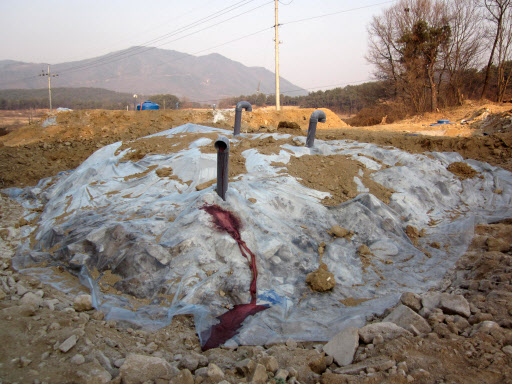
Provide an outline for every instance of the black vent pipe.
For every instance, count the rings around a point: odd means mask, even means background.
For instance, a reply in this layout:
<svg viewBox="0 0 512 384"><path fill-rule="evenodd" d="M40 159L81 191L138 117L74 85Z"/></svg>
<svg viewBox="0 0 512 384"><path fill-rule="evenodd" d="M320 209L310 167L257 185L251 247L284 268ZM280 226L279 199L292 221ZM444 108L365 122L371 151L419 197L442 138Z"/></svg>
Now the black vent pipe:
<svg viewBox="0 0 512 384"><path fill-rule="evenodd" d="M223 136L219 136L214 145L217 150L217 187L216 191L219 196L225 201L225 195L228 188L229 168L229 152L230 146L229 139Z"/></svg>
<svg viewBox="0 0 512 384"><path fill-rule="evenodd" d="M326 115L324 111L319 110L315 110L311 115L309 122L309 126L307 135L306 146L310 148L313 147L314 143L317 124L318 122L325 123L326 121Z"/></svg>
<svg viewBox="0 0 512 384"><path fill-rule="evenodd" d="M242 110L245 109L248 111L252 111L252 105L247 101L241 101L237 103L235 111L235 119L234 132L234 136L236 136L240 135L241 121Z"/></svg>

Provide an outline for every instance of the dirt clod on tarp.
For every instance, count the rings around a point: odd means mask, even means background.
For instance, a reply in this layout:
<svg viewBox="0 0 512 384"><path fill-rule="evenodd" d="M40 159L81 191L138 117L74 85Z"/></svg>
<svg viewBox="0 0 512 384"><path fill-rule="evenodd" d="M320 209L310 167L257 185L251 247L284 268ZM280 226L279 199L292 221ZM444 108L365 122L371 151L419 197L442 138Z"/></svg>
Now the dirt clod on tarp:
<svg viewBox="0 0 512 384"><path fill-rule="evenodd" d="M447 168L448 172L449 171L463 180L474 177L479 173L467 164L463 162L455 162L450 164Z"/></svg>
<svg viewBox="0 0 512 384"><path fill-rule="evenodd" d="M338 225L333 225L328 232L331 236L339 238L349 238L353 236L354 235L353 231L350 231Z"/></svg>
<svg viewBox="0 0 512 384"><path fill-rule="evenodd" d="M313 291L320 292L324 292L332 290L335 287L336 283L334 276L328 269L327 265L325 263L321 263L318 269L308 274L306 278L306 282L310 287Z"/></svg>
<svg viewBox="0 0 512 384"><path fill-rule="evenodd" d="M368 170L361 162L354 160L347 156L341 155L332 155L328 156L314 155L304 155L300 157L291 156L289 163L286 166L289 174L298 179L299 182L306 187L330 193L331 197L327 197L321 202L325 205L330 206L335 206L356 197L359 193L357 185L353 178L360 177L360 171L363 173L362 182L369 192L387 204L392 193L392 191L373 181L371 178L372 171Z"/></svg>

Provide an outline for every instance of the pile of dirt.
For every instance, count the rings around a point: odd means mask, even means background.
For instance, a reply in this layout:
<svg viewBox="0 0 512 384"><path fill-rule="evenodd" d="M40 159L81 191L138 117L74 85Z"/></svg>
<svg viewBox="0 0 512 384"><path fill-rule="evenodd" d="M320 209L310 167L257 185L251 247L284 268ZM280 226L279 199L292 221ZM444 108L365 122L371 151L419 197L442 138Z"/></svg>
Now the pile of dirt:
<svg viewBox="0 0 512 384"><path fill-rule="evenodd" d="M472 124L471 125L472 129L477 129L481 132L487 134L512 132L512 109L509 110L499 113L494 113L489 114L486 118Z"/></svg>
<svg viewBox="0 0 512 384"><path fill-rule="evenodd" d="M0 242L0 341L5 347L0 350L0 381L8 383L75 383L79 384L162 383L237 383L241 382L307 384L366 383L508 383L512 373L512 289L510 271L512 264L512 221L479 226L472 245L442 285L443 297L469 305L460 309L449 305L427 310L428 297L439 297L439 292L428 292L423 299L412 293L403 294L400 305L388 311L405 311L417 325L410 332L397 326L393 328L382 318L370 319L372 329L389 329L369 336L360 329L360 336L353 347L354 357L348 356L350 363L342 363L348 353L332 351L323 343L299 343L291 339L284 344L261 346L231 346L202 352L191 316L175 316L171 325L154 332L133 328L122 322L107 321L102 313L94 310L84 288L75 285L68 293L59 291L33 277L21 274L11 269L10 260L21 236L17 221L21 208L15 203L0 196L1 219ZM61 272L62 277L71 281L74 277ZM429 331L423 333L416 328L420 324ZM336 341L340 345L346 345L348 341Z"/></svg>
<svg viewBox="0 0 512 384"><path fill-rule="evenodd" d="M472 246L437 290L453 297L462 296L469 304L469 317L438 308L427 313L412 293L405 305L417 309L415 313L428 323L431 332L405 333L398 337L385 339L380 335L367 342L360 339L356 344L353 364L343 365L324 351L324 343L300 343L290 340L285 344L252 347L234 346L202 352L191 317L176 316L172 324L154 333L131 328L122 322L106 321L102 313L75 303L79 295L86 293L85 288L62 293L32 277L20 274L12 268L11 258L20 241L20 206L0 195L0 344L7 346L0 351L0 381L36 383L120 383L124 382L173 383L205 383L226 382L315 383L507 383L512 375L512 248L512 220L477 227ZM118 111L74 111L57 114L57 124L42 128L41 124L22 127L0 138L0 187L35 185L39 179L75 168L100 147L118 141L128 141L190 122L224 128L232 128L232 120L214 121L214 111L148 111L141 113ZM424 116L407 122L355 129L339 125L326 130L318 123L317 139L326 140L353 140L395 147L416 153L431 151L457 151L466 159L476 159L512 171L512 127L506 122L510 120L510 105L489 105L490 116L465 126L451 127L459 133L469 131L468 137L422 136L417 134L433 122L446 117L453 121L461 121L483 106L466 106L462 109ZM285 170L317 189L331 192L337 178L351 177L340 172L345 166L348 172L359 171L360 167L355 161L349 164L340 155L322 159L310 156L292 160ZM292 117L272 118L263 113L246 120L250 113L243 113L245 123L267 130L282 121L295 121L302 130L308 127L299 109ZM181 143L147 140L131 154L137 157L176 149ZM248 148L242 139L231 151L238 165L233 167L235 175L244 172L242 151ZM259 149L273 154L282 142L260 140ZM461 177L479 177L464 166L451 170ZM338 196L340 202L356 193L348 188ZM152 376L149 367L162 375ZM382 318L368 319L379 324Z"/></svg>
<svg viewBox="0 0 512 384"><path fill-rule="evenodd" d="M316 110L309 108L284 108L278 112L274 108L266 107L268 108L258 109L248 113L243 113L242 118L242 122L254 129L265 128L271 127L275 129L278 127L280 122L292 122L297 124L303 130L307 130L309 126L309 121L311 114ZM317 129L327 129L348 127L348 125L344 122L334 113L330 110L325 108L321 108L326 114L326 123L318 123Z"/></svg>
<svg viewBox="0 0 512 384"><path fill-rule="evenodd" d="M372 172L365 167L362 163L351 159L347 156L339 155L322 156L318 155L306 155L299 157L291 157L289 164L272 164L276 166L286 166L287 173L296 178L303 185L310 188L330 193L332 196L324 199L323 204L330 206L335 206L343 202L350 200L358 195L357 186L353 178L359 175L359 172L363 172L363 182L370 190L370 192L382 201L388 203L392 192L381 185L373 181L370 176Z"/></svg>

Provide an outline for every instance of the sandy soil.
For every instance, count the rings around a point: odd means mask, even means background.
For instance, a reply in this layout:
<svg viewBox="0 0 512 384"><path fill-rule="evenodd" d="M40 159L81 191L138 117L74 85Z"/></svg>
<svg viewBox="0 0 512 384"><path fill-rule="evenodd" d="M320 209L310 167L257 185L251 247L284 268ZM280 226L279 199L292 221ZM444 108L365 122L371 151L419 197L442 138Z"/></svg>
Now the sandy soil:
<svg viewBox="0 0 512 384"><path fill-rule="evenodd" d="M431 332L415 336L411 334L388 340L375 339L369 343L359 342L354 363L366 364L362 369L339 373L340 366L322 351L322 343L300 343L290 340L284 345L229 348L217 348L202 353L191 317L177 316L171 325L155 332L133 329L121 323L104 321L102 313L75 303L76 296L87 292L65 271L56 271L73 288L67 293L60 292L34 278L20 274L12 268L10 260L20 239L21 208L11 200L0 197L0 341L5 347L0 350L0 383L215 383L264 382L279 383L512 383L512 220L479 226L469 250L446 276L438 291L462 296L470 303L471 315L464 317L440 310L422 314L431 327ZM141 113L118 111L75 111L57 114L57 125L44 128L39 124L22 127L0 138L0 187L35 185L39 179L76 167L99 147L121 140L127 141L189 122L231 129L233 119L216 120L212 111L148 111ZM317 138L327 140L346 139L397 147L412 152L439 151L458 151L463 157L485 161L512 171L512 122L509 105L471 105L437 114L430 114L394 124L371 127L347 127L329 110L327 118L339 123L317 131ZM339 182L361 166L341 156L322 159L310 156L294 160L287 167L287 172L303 179L305 183L319 189L334 192L335 200L327 203L336 204L354 196L352 185ZM242 128L248 131L278 131L304 135L311 111L287 109L285 115L267 111L245 113ZM429 127L431 123L443 118L456 121L476 115L483 108L490 110L490 118L476 119L469 126ZM180 143L144 140L133 156L142 157L147 153L163 152ZM247 144L242 141L233 151L236 162L230 177L246 171L241 153ZM281 142L262 140L257 144L260 150L273 152ZM129 354L155 359L138 366ZM374 193L384 201L391 191L375 188ZM277 128L280 121L288 121L288 128ZM312 166L325 172L311 174ZM151 376L160 369L166 372ZM433 136L419 135L429 131Z"/></svg>

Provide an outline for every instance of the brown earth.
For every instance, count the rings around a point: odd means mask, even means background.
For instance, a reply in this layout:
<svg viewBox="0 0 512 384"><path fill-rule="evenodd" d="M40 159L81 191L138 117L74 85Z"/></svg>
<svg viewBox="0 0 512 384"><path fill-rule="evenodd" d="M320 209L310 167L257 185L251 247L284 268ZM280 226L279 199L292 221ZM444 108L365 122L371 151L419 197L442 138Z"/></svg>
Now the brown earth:
<svg viewBox="0 0 512 384"><path fill-rule="evenodd" d="M0 195L0 344L0 381L4 383L170 383L266 382L277 383L512 383L512 221L478 226L471 246L437 290L464 296L470 304L471 316L466 319L440 310L426 317L433 331L427 334L402 336L388 341L375 340L368 344L361 341L354 357L357 363L376 362L363 369L346 374L334 373L339 365L321 351L322 343L300 343L290 340L284 345L229 348L218 348L202 353L191 317L176 316L171 325L155 332L133 329L119 322L105 321L101 312L73 308L73 300L77 294L86 292L70 274L60 272L73 288L69 293L60 292L32 277L20 274L11 267L10 258L20 240L21 210L17 204ZM39 124L22 127L0 138L0 187L35 185L39 179L77 166L99 147L121 140L125 142L189 122L230 129L232 125L229 121L213 123L213 111L148 111L144 113L117 111L74 111L57 114L57 125L44 128ZM397 124L355 128L345 127L317 131L317 138L325 140L346 139L397 147L411 152L440 151L457 151L465 158L481 160L512 171L512 127L508 105L475 105L414 118ZM335 183L330 173L343 165L358 170L358 163L348 164L343 156L321 159L311 156L301 160L293 159L284 171L302 178L314 188L331 192ZM121 378L125 360L132 353L161 359L180 369L180 374L171 381L165 374L145 380L141 370L140 381L126 375ZM304 136L307 125L303 118L314 110L297 110L270 118L256 110L252 119L244 119L245 129L255 131L299 132L296 128L276 128L280 121L297 122ZM456 122L485 107L492 111L491 117L468 126L455 125L444 132L453 136L437 136L441 128L427 125L444 117ZM182 145L178 141L161 143L145 140L131 153L136 158L157 151L171 151ZM238 152L236 174L246 172L241 151L256 144L242 140L233 151ZM265 139L256 142L260 150L274 152L283 143ZM341 184L334 195L342 201L354 193L350 185ZM323 177L311 173L311 162L325 171ZM463 176L471 173L470 169L458 165L454 171ZM76 343L68 352L62 343L71 337ZM430 130L435 136L414 135ZM383 202L390 191L381 191Z"/></svg>
<svg viewBox="0 0 512 384"><path fill-rule="evenodd" d="M48 110L40 109L31 109L27 110L17 110L13 111L9 110L0 110L0 136L6 135L6 134L26 125L29 124L35 123L48 112Z"/></svg>

